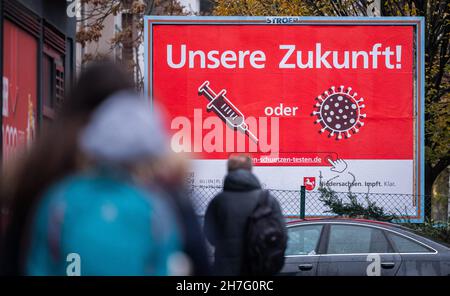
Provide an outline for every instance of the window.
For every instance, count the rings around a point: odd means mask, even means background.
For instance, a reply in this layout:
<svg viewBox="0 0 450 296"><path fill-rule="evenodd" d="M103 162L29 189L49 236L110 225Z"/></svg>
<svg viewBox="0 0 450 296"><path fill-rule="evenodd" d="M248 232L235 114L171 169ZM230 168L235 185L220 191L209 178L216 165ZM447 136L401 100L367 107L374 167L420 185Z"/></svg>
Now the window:
<svg viewBox="0 0 450 296"><path fill-rule="evenodd" d="M50 25L46 23L44 25L44 39L43 54L42 58L43 62L43 70L42 74L43 88L43 109L42 111L44 124L51 122L60 108L64 100L65 92L64 94L65 84L65 64L64 64L66 48L65 47L66 43L64 35Z"/></svg>
<svg viewBox="0 0 450 296"><path fill-rule="evenodd" d="M64 69L63 56L59 54L48 46L44 46L43 63L43 110L44 120L51 121L55 117L55 113L59 110L64 99Z"/></svg>
<svg viewBox="0 0 450 296"><path fill-rule="evenodd" d="M327 252L329 254L347 254L370 253L387 253L391 252L389 244L382 231L378 229L369 227L346 225L332 225L330 228L330 233Z"/></svg>
<svg viewBox="0 0 450 296"><path fill-rule="evenodd" d="M394 245L395 249L400 253L414 253L433 252L433 251L426 247L405 237L391 233L392 232L387 232L387 234L390 239Z"/></svg>
<svg viewBox="0 0 450 296"><path fill-rule="evenodd" d="M54 106L55 90L55 83L54 79L55 75L54 63L53 59L49 56L45 54L44 53L43 62L43 98L44 106L51 108L55 107Z"/></svg>
<svg viewBox="0 0 450 296"><path fill-rule="evenodd" d="M288 228L288 242L286 251L285 255L310 255L315 254L316 247L317 247L323 226L324 225L307 225L303 226L300 226Z"/></svg>

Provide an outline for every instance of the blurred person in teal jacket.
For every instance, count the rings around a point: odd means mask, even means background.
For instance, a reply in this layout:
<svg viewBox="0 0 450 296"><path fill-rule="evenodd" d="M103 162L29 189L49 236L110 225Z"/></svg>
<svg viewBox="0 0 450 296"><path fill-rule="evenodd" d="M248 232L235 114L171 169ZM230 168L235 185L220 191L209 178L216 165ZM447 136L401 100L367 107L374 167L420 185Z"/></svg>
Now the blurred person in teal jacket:
<svg viewBox="0 0 450 296"><path fill-rule="evenodd" d="M24 151L19 160L2 172L0 188L0 199L4 218L0 227L5 230L0 240L0 275L25 275L25 262L24 258L29 249L29 238L31 218L44 193L54 184L79 171L82 164L78 142L79 135L90 119L97 107L113 94L125 90L135 89L135 85L130 76L124 69L124 67L107 60L90 62L83 68L77 80L66 97L61 108L56 115L55 120L46 124L41 130L31 149Z"/></svg>
<svg viewBox="0 0 450 296"><path fill-rule="evenodd" d="M79 256L79 271L75 270L75 274L83 275L167 275L176 274L176 270L172 270L170 261L177 258L180 244L174 218L169 208L154 196L118 175L114 176L109 172L94 172L90 174L78 175L67 178L52 188L45 196L37 210L32 229L30 249L26 265L26 275L70 275L72 271L70 264L70 253Z"/></svg>
<svg viewBox="0 0 450 296"><path fill-rule="evenodd" d="M145 168L167 153L167 139L156 112L152 114L146 101L130 92L119 92L100 105L79 137L79 147L87 161L86 168L79 173L69 176L52 186L44 195L37 207L31 225L30 247L26 259L26 275L64 275L73 273L70 256L75 254L79 264L79 275L187 275L189 268L186 264L185 256L181 251L180 231L171 207L166 200L148 190L145 185L147 178Z"/></svg>

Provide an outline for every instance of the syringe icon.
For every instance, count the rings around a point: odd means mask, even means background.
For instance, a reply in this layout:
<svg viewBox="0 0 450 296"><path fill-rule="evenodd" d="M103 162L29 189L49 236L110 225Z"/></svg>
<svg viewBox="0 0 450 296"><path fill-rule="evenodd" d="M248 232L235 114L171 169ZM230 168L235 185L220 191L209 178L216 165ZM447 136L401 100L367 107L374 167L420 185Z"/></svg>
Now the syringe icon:
<svg viewBox="0 0 450 296"><path fill-rule="evenodd" d="M208 111L209 110L213 109L217 115L229 125L234 128L239 128L251 138L254 142L258 143L258 138L249 130L248 126L245 122L245 118L241 111L231 103L225 95L227 90L223 89L217 95L209 86L209 81L205 81L198 89L199 95L203 95L210 101L207 106Z"/></svg>

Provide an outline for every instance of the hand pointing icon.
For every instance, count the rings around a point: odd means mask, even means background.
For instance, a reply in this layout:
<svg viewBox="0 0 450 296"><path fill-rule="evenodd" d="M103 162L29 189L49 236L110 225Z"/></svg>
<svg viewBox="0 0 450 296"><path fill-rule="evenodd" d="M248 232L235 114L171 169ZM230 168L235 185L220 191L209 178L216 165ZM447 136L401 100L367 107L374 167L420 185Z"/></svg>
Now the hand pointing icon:
<svg viewBox="0 0 450 296"><path fill-rule="evenodd" d="M344 172L347 168L347 164L344 160L340 159L338 159L335 161L334 162L331 158L327 158L328 162L332 165L331 171L335 172L340 173Z"/></svg>

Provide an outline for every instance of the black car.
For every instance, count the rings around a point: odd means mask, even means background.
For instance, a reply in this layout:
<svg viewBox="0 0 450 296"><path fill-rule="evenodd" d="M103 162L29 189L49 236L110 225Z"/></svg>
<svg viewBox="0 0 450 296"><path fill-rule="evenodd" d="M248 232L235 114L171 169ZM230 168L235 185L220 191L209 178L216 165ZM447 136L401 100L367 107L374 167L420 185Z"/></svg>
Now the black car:
<svg viewBox="0 0 450 296"><path fill-rule="evenodd" d="M308 276L361 276L372 275L391 276L450 275L450 247L416 234L407 228L395 224L361 219L316 219L292 222L288 224L288 245L285 263L281 273L285 275Z"/></svg>

